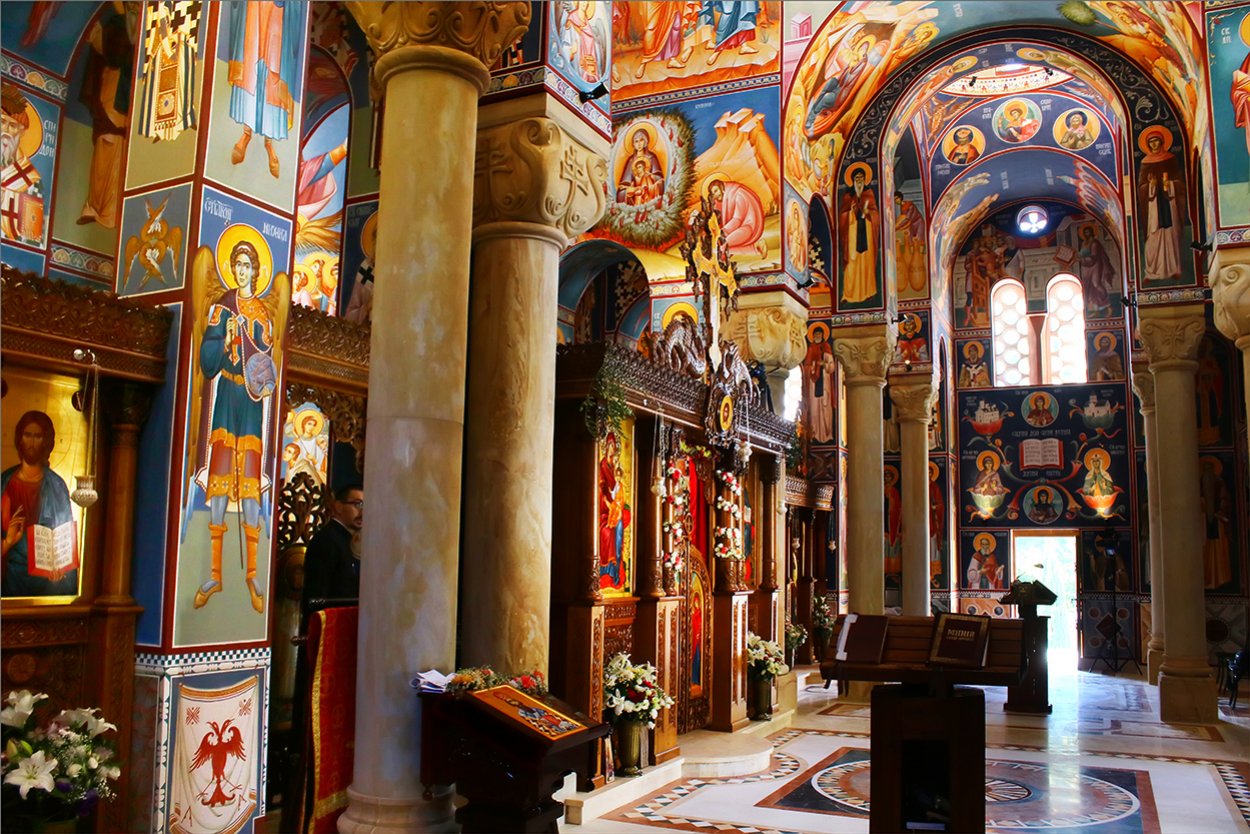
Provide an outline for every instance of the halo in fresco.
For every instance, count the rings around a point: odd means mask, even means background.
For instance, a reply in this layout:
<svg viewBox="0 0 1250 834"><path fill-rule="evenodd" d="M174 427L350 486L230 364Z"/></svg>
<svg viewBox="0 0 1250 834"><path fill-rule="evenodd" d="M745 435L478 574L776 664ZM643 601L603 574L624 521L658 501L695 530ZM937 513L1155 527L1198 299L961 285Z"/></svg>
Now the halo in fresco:
<svg viewBox="0 0 1250 834"><path fill-rule="evenodd" d="M233 224L225 229L219 237L215 253L219 268L219 272L228 289L237 288L230 262L230 257L234 246L241 241L247 241L256 248L260 261L255 279L254 295L259 297L263 295L270 285L273 275L272 265L273 261L269 245L263 235L255 229L245 224Z"/></svg>
<svg viewBox="0 0 1250 834"><path fill-rule="evenodd" d="M943 141L942 146L943 154L947 161L957 165L966 165L976 161L984 153L986 141L983 133L977 127L965 124L955 126L949 131Z"/></svg>
<svg viewBox="0 0 1250 834"><path fill-rule="evenodd" d="M1031 99L1015 98L1007 101L998 107L993 116L993 124L994 130L999 139L1010 144L1019 144L1031 140L1040 130L1042 123L1042 117L1038 107Z"/></svg>
<svg viewBox="0 0 1250 834"><path fill-rule="evenodd" d="M695 308L690 302L680 301L671 305L664 311L662 319L662 328L666 328L677 315L683 313L687 315L693 323L698 321L698 314Z"/></svg>
<svg viewBox="0 0 1250 834"><path fill-rule="evenodd" d="M1078 151L1087 148L1097 140L1101 131L1101 122L1089 108L1077 107L1065 111L1055 122L1052 128L1052 133L1057 144L1065 149ZM1078 120L1079 115L1084 122Z"/></svg>

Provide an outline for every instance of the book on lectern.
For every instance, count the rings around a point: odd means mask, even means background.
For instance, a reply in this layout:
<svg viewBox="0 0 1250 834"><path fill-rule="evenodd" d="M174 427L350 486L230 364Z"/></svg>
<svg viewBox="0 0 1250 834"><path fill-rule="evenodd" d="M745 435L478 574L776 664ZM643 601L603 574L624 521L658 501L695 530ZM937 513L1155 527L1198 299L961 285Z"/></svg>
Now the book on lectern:
<svg viewBox="0 0 1250 834"><path fill-rule="evenodd" d="M838 640L835 659L840 662L867 664L875 664L881 661L888 624L888 617L884 615L869 615L852 613L846 615Z"/></svg>
<svg viewBox="0 0 1250 834"><path fill-rule="evenodd" d="M70 520L54 528L38 524L27 527L28 541L28 561L27 570L29 575L50 578L57 574L63 574L79 567L78 547L75 522Z"/></svg>
<svg viewBox="0 0 1250 834"><path fill-rule="evenodd" d="M938 616L928 661L932 664L976 668L983 668L987 662L990 616L943 613Z"/></svg>

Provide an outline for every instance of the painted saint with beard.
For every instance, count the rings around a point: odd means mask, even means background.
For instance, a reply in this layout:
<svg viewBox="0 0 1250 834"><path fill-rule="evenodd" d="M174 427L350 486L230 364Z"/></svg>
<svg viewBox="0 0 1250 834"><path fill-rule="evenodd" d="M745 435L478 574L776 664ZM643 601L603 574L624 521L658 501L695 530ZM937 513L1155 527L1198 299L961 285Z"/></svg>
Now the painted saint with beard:
<svg viewBox="0 0 1250 834"><path fill-rule="evenodd" d="M36 112L15 85L5 82L0 93L0 200L0 227L6 239L42 244L45 213L40 174L29 159L40 149L42 129Z"/></svg>

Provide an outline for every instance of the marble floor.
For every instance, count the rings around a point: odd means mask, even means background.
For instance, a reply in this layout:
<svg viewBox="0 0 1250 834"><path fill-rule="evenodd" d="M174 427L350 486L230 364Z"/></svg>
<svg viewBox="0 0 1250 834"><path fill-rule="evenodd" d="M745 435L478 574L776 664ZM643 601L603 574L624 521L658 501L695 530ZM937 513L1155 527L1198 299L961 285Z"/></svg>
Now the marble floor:
<svg viewBox="0 0 1250 834"><path fill-rule="evenodd" d="M1028 716L1003 712L1006 689L986 687L987 831L1039 830L1088 834L1209 834L1250 831L1250 708L1244 695L1236 712L1221 704L1218 726L1165 725L1159 721L1158 690L1134 676L1071 672L1051 677L1052 715ZM799 705L790 726L767 737L774 748L769 769L733 778L683 778L581 825L564 825L565 832L655 832L659 830L761 834L776 832L868 832L869 707L841 701L821 686L815 670L809 670L812 685L800 684Z"/></svg>

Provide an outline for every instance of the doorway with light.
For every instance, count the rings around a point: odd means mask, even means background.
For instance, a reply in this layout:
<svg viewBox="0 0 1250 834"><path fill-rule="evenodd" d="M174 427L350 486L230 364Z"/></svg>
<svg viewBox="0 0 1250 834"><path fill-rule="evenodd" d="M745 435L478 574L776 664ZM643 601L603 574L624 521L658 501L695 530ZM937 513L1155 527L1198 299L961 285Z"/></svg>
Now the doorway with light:
<svg viewBox="0 0 1250 834"><path fill-rule="evenodd" d="M1039 615L1050 617L1049 629L1048 667L1051 674L1076 674L1079 652L1077 606L1077 566L1079 533L1075 531L1015 531L1012 537L1013 579L1024 581L1038 580L1056 594L1057 600L1052 606L1039 608Z"/></svg>

